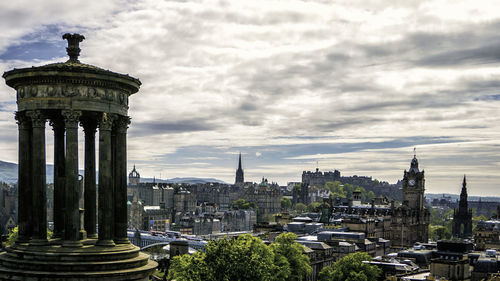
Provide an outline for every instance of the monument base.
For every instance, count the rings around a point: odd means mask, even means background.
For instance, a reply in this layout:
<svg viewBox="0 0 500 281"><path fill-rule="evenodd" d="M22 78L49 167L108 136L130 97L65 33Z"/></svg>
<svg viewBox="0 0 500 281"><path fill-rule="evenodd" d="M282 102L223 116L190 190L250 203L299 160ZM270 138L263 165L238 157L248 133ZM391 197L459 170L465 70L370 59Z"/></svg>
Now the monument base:
<svg viewBox="0 0 500 281"><path fill-rule="evenodd" d="M7 247L5 252L0 253L0 280L37 280L41 281L72 280L84 281L97 280L108 280L112 281L125 280L144 281L149 279L157 266L156 262L150 260L148 255L140 252L138 247L131 244L121 244L111 247L95 246L95 239L88 239L83 241L84 246L79 248L67 248L55 243L47 246L29 245L24 244Z"/></svg>

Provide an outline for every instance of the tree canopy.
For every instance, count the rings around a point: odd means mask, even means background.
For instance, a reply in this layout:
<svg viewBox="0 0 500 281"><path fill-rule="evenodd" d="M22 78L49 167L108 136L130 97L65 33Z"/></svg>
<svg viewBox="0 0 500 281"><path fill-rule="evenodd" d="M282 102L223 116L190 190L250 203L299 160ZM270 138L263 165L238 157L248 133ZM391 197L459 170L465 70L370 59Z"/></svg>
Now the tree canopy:
<svg viewBox="0 0 500 281"><path fill-rule="evenodd" d="M371 260L371 256L367 253L363 252L357 252L348 255L340 259L334 263L333 267L324 267L321 271L319 277L319 281L368 281L377 280L381 273L381 269L376 266L365 263L362 262Z"/></svg>
<svg viewBox="0 0 500 281"><path fill-rule="evenodd" d="M275 243L267 246L260 239L248 234L241 235L235 238L212 241L207 244L205 252L199 251L192 255L175 256L172 260L168 276L169 280L185 281L206 280L238 281L263 280L305 280L307 274L311 272L308 259L303 252L302 246L294 241L298 237L293 234L286 233L278 236Z"/></svg>
<svg viewBox="0 0 500 281"><path fill-rule="evenodd" d="M5 243L5 246L13 246L16 241L18 237L18 233L19 227L17 226L9 230L8 236ZM47 231L47 238L51 238L53 234L48 228Z"/></svg>
<svg viewBox="0 0 500 281"><path fill-rule="evenodd" d="M241 210L256 209L257 207L255 203L256 202L249 202L244 199L240 198L241 199L237 199L232 202L231 207L236 210Z"/></svg>
<svg viewBox="0 0 500 281"><path fill-rule="evenodd" d="M429 234L430 238L434 241L436 241L444 239L450 239L452 234L450 229L449 228L445 226L435 225L429 225Z"/></svg>
<svg viewBox="0 0 500 281"><path fill-rule="evenodd" d="M296 203L298 204L295 204L294 208L297 212L301 213L306 211L307 210L307 206L305 204L301 203Z"/></svg>
<svg viewBox="0 0 500 281"><path fill-rule="evenodd" d="M275 255L276 264L281 264L282 260L286 260L289 266L290 271L288 276L284 278L281 278L281 280L287 280L296 281L305 280L307 275L311 273L312 269L309 263L309 259L303 252L305 248L301 245L295 242L297 235L293 233L283 233L277 236L274 243L270 245L271 248Z"/></svg>
<svg viewBox="0 0 500 281"><path fill-rule="evenodd" d="M370 202L375 196L374 191L367 191L365 188L358 186L345 183L343 184L337 180L333 182L329 182L325 183L324 188L330 190L330 198L334 199L335 198L351 198L354 191L361 192L361 198L362 202Z"/></svg>
<svg viewBox="0 0 500 281"><path fill-rule="evenodd" d="M281 207L282 209L287 210L292 206L292 201L287 197L283 197L285 196L281 197L280 201Z"/></svg>

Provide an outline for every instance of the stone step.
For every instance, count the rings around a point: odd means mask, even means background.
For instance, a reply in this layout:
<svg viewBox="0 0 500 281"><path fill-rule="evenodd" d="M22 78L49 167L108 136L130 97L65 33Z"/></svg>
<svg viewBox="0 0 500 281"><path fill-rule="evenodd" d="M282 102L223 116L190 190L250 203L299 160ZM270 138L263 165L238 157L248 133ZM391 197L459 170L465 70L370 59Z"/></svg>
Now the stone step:
<svg viewBox="0 0 500 281"><path fill-rule="evenodd" d="M88 281L104 280L109 281L147 281L157 266L156 262L148 260L146 264L140 267L125 269L98 271L75 272L69 271L63 272L47 270L43 271L7 268L1 265L0 266L0 281L9 280L19 281L23 280L38 281L65 281L69 280Z"/></svg>
<svg viewBox="0 0 500 281"><path fill-rule="evenodd" d="M30 248L22 249L11 247L6 249L6 252L9 257L16 259L46 261L56 261L60 262L65 261L79 261L77 262L86 261L88 262L97 261L122 260L137 257L140 251L137 247L109 249L110 250L103 251L94 246L83 247L72 251L67 251L63 248L56 248L55 250L53 246L48 249L41 247L38 249L32 249Z"/></svg>
<svg viewBox="0 0 500 281"><path fill-rule="evenodd" d="M7 268L14 268L18 269L42 271L50 268L51 271L63 272L66 271L104 271L120 269L134 268L141 267L147 264L149 259L148 255L140 252L139 255L133 258L116 260L100 261L89 261L85 260L79 261L62 261L44 260L46 261L38 260L14 259L7 255L0 255L0 264Z"/></svg>

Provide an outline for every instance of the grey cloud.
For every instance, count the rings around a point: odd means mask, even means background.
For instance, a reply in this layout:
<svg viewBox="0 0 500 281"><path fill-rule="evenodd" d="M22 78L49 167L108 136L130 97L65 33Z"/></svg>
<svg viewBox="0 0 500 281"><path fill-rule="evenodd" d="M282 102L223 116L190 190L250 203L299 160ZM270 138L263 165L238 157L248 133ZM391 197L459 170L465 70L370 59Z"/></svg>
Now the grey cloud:
<svg viewBox="0 0 500 281"><path fill-rule="evenodd" d="M444 128L455 129L486 129L489 127L482 125L461 125L457 126L448 126Z"/></svg>
<svg viewBox="0 0 500 281"><path fill-rule="evenodd" d="M394 64L400 63L405 67L411 65L433 67L445 67L469 64L496 63L500 61L500 37L497 31L500 27L500 21L494 21L485 23L464 25L460 31L450 32L416 32L410 33L401 39L382 43L370 44L360 44L353 42L343 42L346 48L350 48L361 51L365 57L376 62L386 62Z"/></svg>
<svg viewBox="0 0 500 281"><path fill-rule="evenodd" d="M247 101L243 101L238 108L244 111L254 111L258 109L258 105L253 101L245 100Z"/></svg>
<svg viewBox="0 0 500 281"><path fill-rule="evenodd" d="M219 128L219 126L204 119L185 119L187 120L172 121L168 121L160 122L162 121L145 122L135 123L133 127L131 127L130 132L131 136L136 136L153 135L169 133L177 133L213 130Z"/></svg>
<svg viewBox="0 0 500 281"><path fill-rule="evenodd" d="M346 118L335 120L324 120L316 122L315 121L314 130L318 130L324 132L330 132L335 130L344 129L349 127L362 125L365 126L382 121L382 118L365 117L359 117Z"/></svg>
<svg viewBox="0 0 500 281"><path fill-rule="evenodd" d="M417 61L417 64L421 66L436 67L445 67L465 65L478 64L500 63L500 42L495 42L497 43L490 44L475 48L457 50L455 51L443 52L423 58Z"/></svg>

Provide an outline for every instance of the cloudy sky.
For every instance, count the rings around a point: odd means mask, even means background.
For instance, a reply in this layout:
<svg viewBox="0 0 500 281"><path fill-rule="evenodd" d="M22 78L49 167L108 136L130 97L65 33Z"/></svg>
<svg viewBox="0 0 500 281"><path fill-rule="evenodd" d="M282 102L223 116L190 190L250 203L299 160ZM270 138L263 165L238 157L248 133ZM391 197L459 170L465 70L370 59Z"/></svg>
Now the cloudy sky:
<svg viewBox="0 0 500 281"><path fill-rule="evenodd" d="M80 61L137 77L144 83L139 93L131 97L128 157L130 169L134 163L143 177L212 177L234 183L238 152L242 153L246 181L258 181L263 177L281 184L299 180L303 170L340 170L343 175L367 175L393 183L402 177L404 169L408 168L416 146L421 168L425 169L427 192L460 193L462 176L467 173L470 195L500 195L500 24L499 1L368 1L356 0L334 1L274 1L270 0L184 1L139 0L135 1L18 1L2 1L0 8L0 71L67 60L62 33L77 32L85 35ZM0 160L17 162L17 127L13 118L16 108L14 91L2 83L0 87ZM47 128L47 161L52 162L52 132Z"/></svg>

